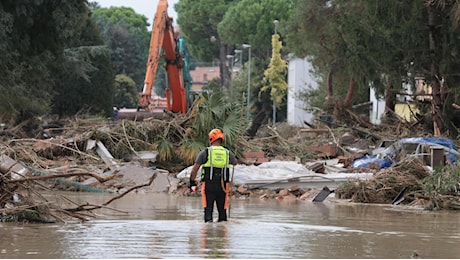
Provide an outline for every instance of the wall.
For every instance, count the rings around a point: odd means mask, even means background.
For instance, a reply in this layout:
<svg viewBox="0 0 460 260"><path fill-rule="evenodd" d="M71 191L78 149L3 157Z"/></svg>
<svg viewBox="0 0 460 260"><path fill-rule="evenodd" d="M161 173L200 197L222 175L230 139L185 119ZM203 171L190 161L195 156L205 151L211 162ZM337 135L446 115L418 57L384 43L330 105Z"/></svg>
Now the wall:
<svg viewBox="0 0 460 260"><path fill-rule="evenodd" d="M371 123L376 124L378 124L377 125L381 123L381 118L383 114L385 107L385 101L383 97L376 97L375 91L374 88L370 88L370 100L372 103L372 109L370 112L370 119Z"/></svg>
<svg viewBox="0 0 460 260"><path fill-rule="evenodd" d="M409 95L407 96L397 95L397 103L395 106L395 113L399 116L409 121L415 120L412 114L418 112L418 111L413 103L413 98ZM385 106L385 102L384 97L377 98L374 89L370 87L370 100L373 104L372 109L370 112L370 120L373 124L377 124L377 125L381 123L381 118L384 112ZM405 93L412 94L412 88L411 84L406 83L402 83L402 88L401 92ZM416 82L417 84L417 77Z"/></svg>
<svg viewBox="0 0 460 260"><path fill-rule="evenodd" d="M306 111L305 108L309 106L303 101L299 99L299 94L306 91L310 89L316 89L318 86L317 82L311 73L312 67L305 57L304 59L298 58L290 58L288 64L288 72L287 117L288 124L301 127L306 127L306 125L302 122L306 121L310 123L314 124L314 115L310 112Z"/></svg>

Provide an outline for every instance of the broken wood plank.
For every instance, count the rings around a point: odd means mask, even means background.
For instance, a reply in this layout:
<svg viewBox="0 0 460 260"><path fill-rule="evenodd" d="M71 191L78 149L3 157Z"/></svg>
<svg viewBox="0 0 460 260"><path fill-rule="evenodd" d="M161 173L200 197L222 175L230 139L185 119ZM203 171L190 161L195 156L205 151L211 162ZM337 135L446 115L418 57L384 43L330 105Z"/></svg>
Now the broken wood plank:
<svg viewBox="0 0 460 260"><path fill-rule="evenodd" d="M34 176L25 178L9 180L5 182L11 183L22 182L31 181L44 180L56 178L63 178L77 176L90 176L95 178L100 182L102 183L112 179L116 176L117 171L114 172L114 173L108 176L104 177L103 177L98 174L89 172L81 173L71 173L59 174L40 176Z"/></svg>
<svg viewBox="0 0 460 260"><path fill-rule="evenodd" d="M329 133L330 131L329 129L325 129L321 128L322 129L308 128L303 128L305 129L300 129L300 132L303 133Z"/></svg>

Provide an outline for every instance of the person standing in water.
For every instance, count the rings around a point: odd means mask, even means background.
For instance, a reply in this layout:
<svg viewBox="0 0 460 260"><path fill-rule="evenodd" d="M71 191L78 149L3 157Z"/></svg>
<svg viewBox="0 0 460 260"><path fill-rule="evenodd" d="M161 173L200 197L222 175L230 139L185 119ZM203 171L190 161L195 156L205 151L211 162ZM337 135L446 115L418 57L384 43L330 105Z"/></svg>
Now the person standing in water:
<svg viewBox="0 0 460 260"><path fill-rule="evenodd" d="M234 153L222 146L225 139L224 134L220 129L213 129L208 133L210 146L200 152L197 157L191 171L189 183L189 187L192 191L197 188L196 178L198 171L201 165L201 187L202 201L204 209L204 222L213 222L213 214L214 204L216 204L218 215L218 222L227 221L228 198L230 187L230 167L237 164L237 160Z"/></svg>

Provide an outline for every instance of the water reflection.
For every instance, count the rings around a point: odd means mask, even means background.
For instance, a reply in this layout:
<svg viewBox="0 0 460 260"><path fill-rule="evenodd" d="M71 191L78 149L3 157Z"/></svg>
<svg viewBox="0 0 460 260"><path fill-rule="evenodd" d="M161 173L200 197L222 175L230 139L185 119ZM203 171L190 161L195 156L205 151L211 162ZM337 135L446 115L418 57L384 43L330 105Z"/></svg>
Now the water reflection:
<svg viewBox="0 0 460 260"><path fill-rule="evenodd" d="M111 207L130 213L126 214L105 209L97 212L99 218L85 223L43 225L35 224L0 223L2 238L0 242L0 258L217 258L408 258L415 252L423 258L457 258L460 253L458 228L460 224L459 212L429 212L417 210L401 211L400 207L333 203L313 203L306 201L285 201L250 199L244 200L233 200L230 218L228 222L203 223L200 197L177 197L158 194L133 194L111 204ZM106 195L79 194L72 199L81 203L90 202L94 204L102 204L111 197Z"/></svg>
<svg viewBox="0 0 460 260"><path fill-rule="evenodd" d="M225 223L206 223L202 225L201 236L201 247L200 254L207 258L229 258L227 250L228 246L228 231Z"/></svg>

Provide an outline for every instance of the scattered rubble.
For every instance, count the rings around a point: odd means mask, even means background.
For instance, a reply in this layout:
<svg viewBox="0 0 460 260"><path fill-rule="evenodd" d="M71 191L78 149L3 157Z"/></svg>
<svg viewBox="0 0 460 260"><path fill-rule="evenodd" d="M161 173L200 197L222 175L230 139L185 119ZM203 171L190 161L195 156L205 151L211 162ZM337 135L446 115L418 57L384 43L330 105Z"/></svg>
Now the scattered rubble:
<svg viewBox="0 0 460 260"><path fill-rule="evenodd" d="M134 138L129 133L140 134L135 125L94 123L84 124L71 122L69 126L62 125L53 129L43 129L46 139L22 138L20 134L4 136L0 144L3 152L0 156L0 221L39 221L43 222L68 221L68 217L84 221L91 217L91 211L108 205L112 200L102 205L76 205L66 199L50 200L49 196L56 198L54 191L110 192L116 195L114 200L130 192L163 192L180 196L197 196L187 189L189 166L176 163L170 168L161 167L157 160L161 156L145 141ZM454 180L459 169L449 168L449 174L438 176L426 159L412 156L410 161L403 159L386 169L374 168L353 168L351 162L379 151L380 146L373 151L374 143L362 137L364 130L356 134L348 129L302 129L280 125L261 129L261 137L243 141L243 157L235 168L231 197L256 197L262 199L295 200L313 200L324 190L335 195L337 199L344 199L362 203L396 203L423 206L432 209L460 209L460 204L456 190L459 178L447 192L439 193L440 187L434 186L435 180L428 186L426 179L450 176ZM67 201L67 205L61 205L55 201ZM137 152L133 145L144 149ZM372 134L373 140L378 135Z"/></svg>

